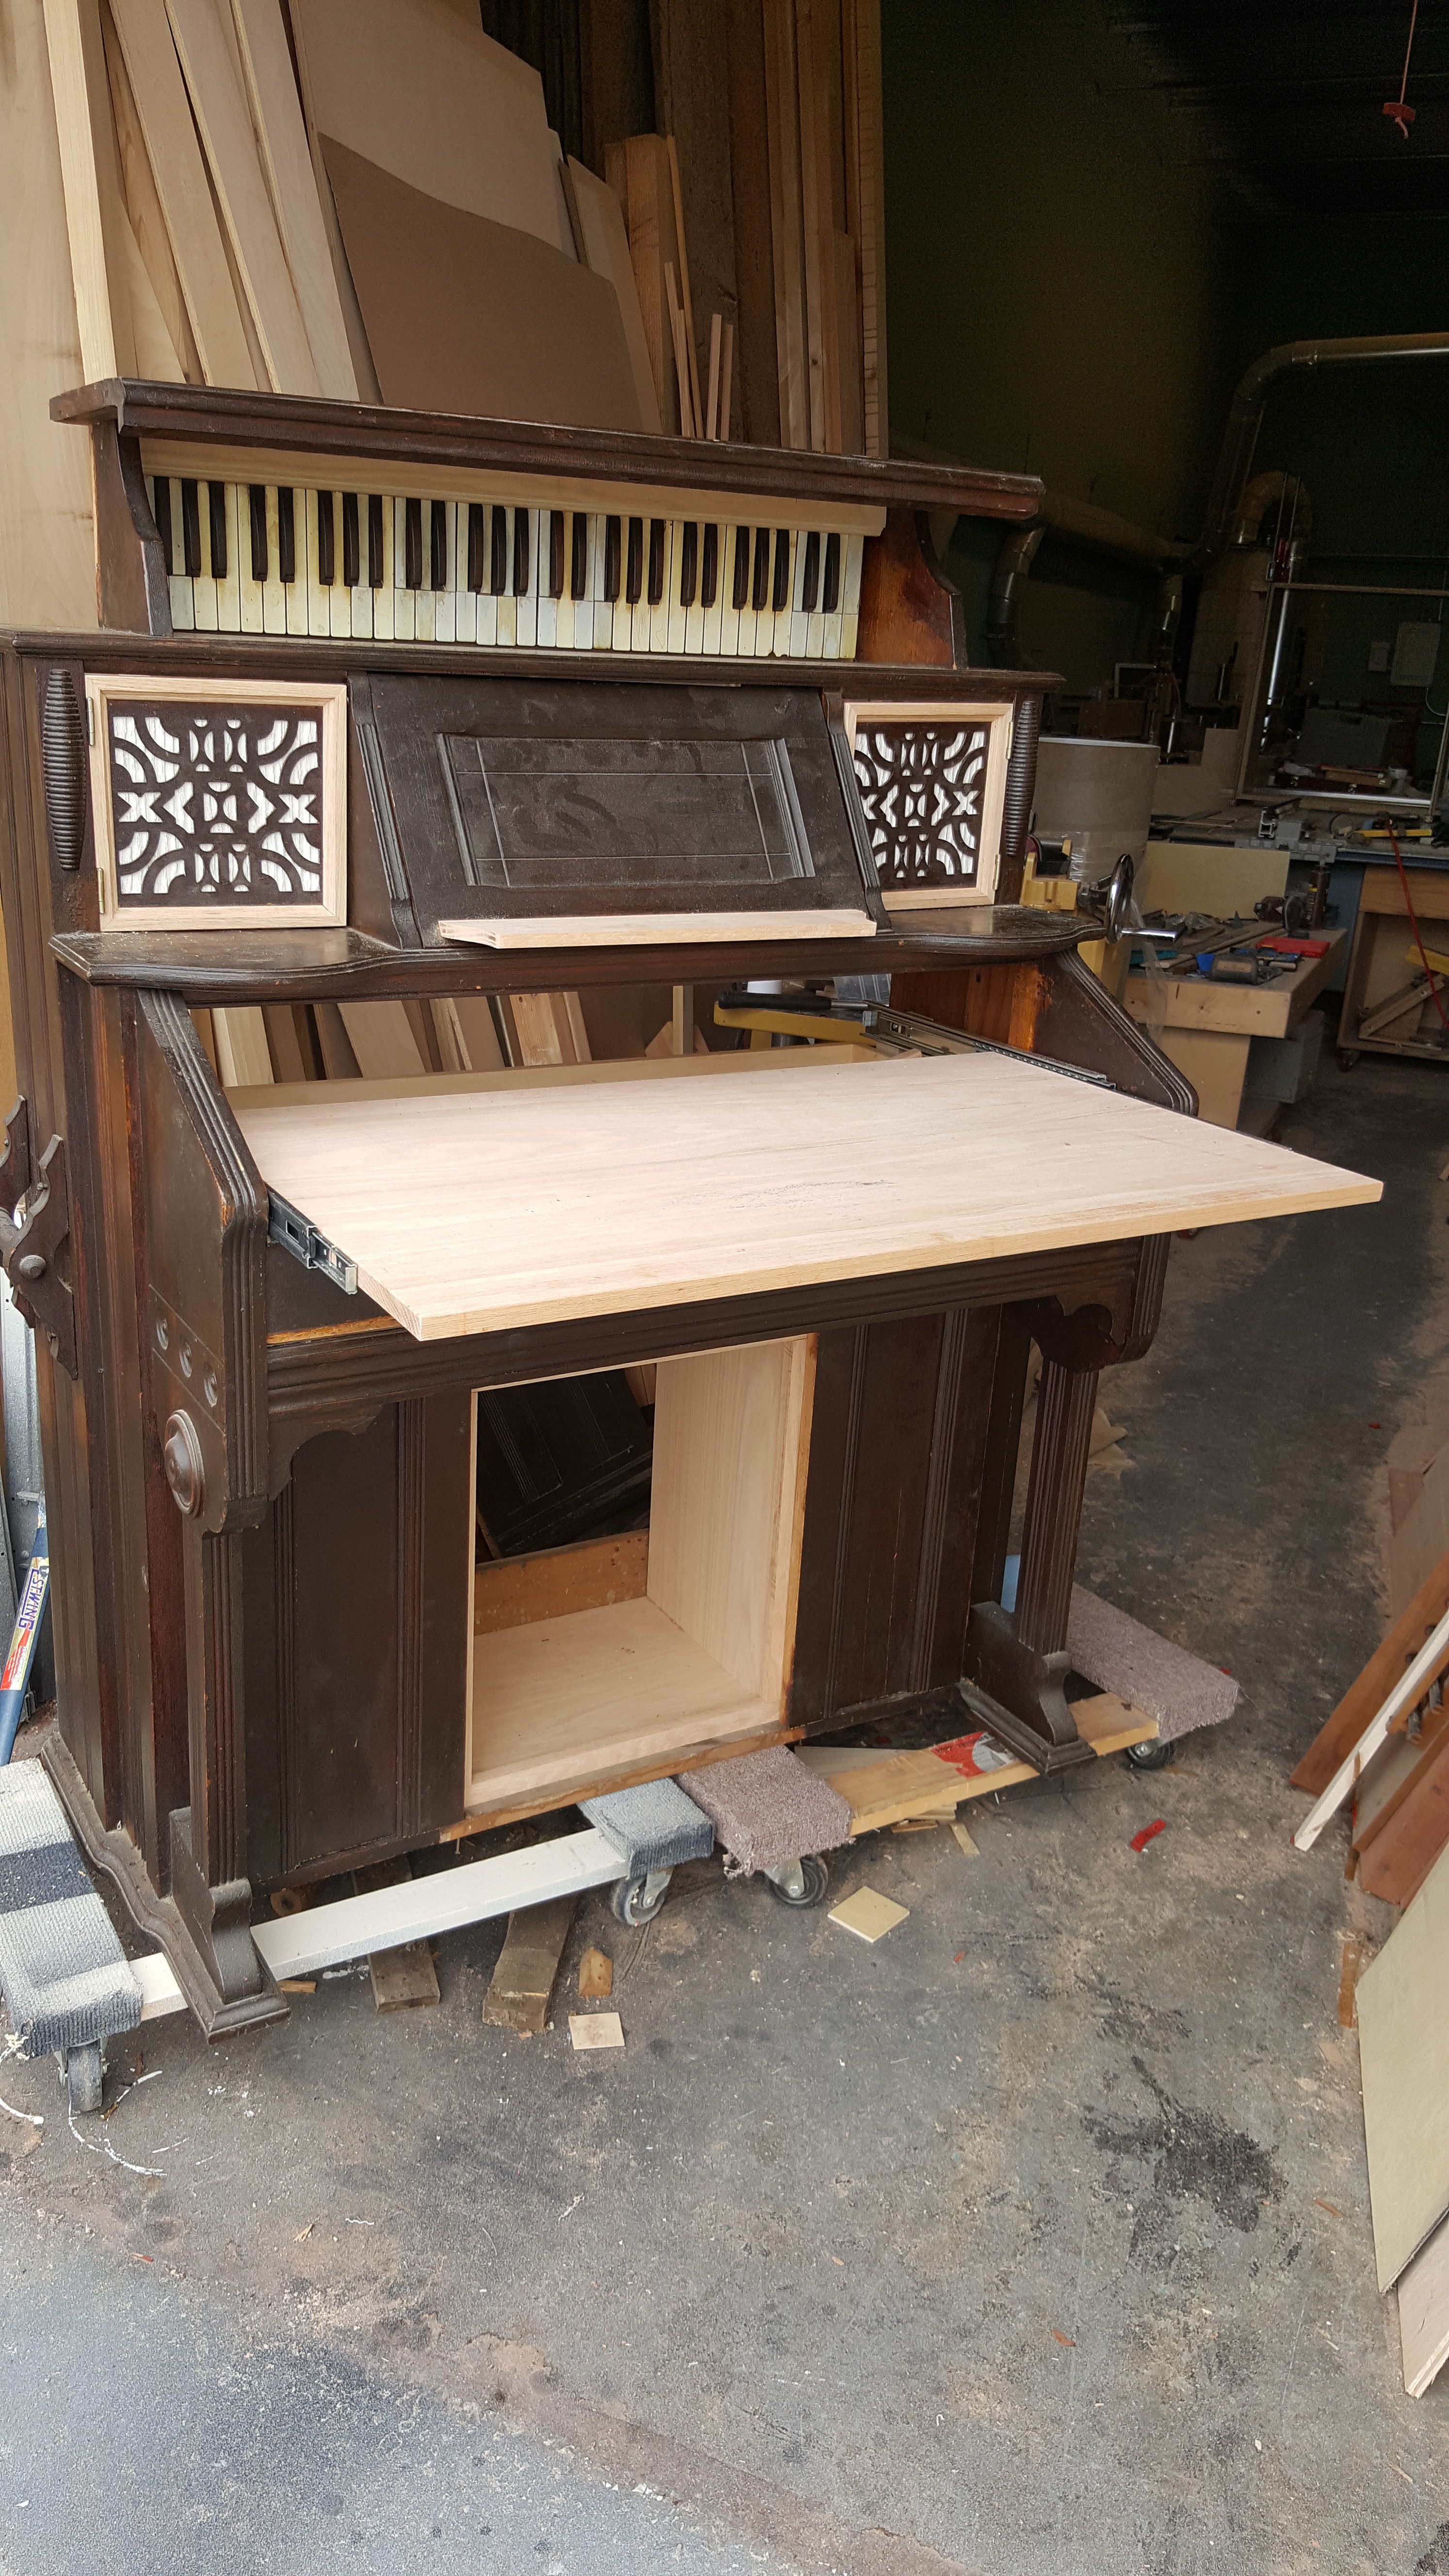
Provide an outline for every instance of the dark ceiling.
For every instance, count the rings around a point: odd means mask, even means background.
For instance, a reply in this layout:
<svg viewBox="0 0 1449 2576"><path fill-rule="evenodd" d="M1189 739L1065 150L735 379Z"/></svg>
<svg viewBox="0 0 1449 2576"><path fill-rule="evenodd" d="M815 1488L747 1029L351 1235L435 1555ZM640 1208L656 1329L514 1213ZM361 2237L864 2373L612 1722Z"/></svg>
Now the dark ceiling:
<svg viewBox="0 0 1449 2576"><path fill-rule="evenodd" d="M1245 216L1323 210L1364 215L1449 213L1449 0L1420 0L1406 95L1415 115L1406 139L1382 112L1383 101L1399 98L1412 0L1200 0L1114 0L1107 12L1123 50L1122 92L1154 93L1182 119L1184 153L1220 168L1231 204Z"/></svg>

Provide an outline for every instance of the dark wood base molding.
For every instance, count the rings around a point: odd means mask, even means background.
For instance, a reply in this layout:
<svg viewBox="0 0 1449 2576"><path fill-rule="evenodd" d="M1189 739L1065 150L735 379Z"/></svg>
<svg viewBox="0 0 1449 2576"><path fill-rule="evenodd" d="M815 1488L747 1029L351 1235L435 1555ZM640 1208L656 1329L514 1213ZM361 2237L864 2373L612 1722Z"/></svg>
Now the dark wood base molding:
<svg viewBox="0 0 1449 2576"><path fill-rule="evenodd" d="M961 1695L992 1733L1047 1775L1094 1758L1093 1747L1079 1736L1064 1693L1071 1662L1066 1651L1044 1652L1029 1647L1017 1636L1014 1618L996 1603L978 1603L972 1608L966 1652L974 1678L962 1679Z"/></svg>

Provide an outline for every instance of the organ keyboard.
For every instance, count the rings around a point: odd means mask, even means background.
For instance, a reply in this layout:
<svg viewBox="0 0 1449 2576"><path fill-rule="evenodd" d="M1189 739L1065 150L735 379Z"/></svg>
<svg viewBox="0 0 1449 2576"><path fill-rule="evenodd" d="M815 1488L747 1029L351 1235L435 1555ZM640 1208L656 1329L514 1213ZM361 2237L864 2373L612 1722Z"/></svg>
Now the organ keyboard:
<svg viewBox="0 0 1449 2576"><path fill-rule="evenodd" d="M558 508L502 497L466 498L147 473L146 486L165 557L173 630L680 655L851 660L855 654L864 531L849 522L881 514L845 511L835 528L655 513L625 488L618 509L581 509L565 488Z"/></svg>

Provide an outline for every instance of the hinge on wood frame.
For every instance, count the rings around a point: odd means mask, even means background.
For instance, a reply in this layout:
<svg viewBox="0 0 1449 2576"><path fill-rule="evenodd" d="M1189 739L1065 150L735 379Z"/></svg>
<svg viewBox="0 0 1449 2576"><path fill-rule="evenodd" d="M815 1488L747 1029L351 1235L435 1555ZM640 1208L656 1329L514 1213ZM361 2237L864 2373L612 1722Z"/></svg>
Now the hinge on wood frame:
<svg viewBox="0 0 1449 2576"><path fill-rule="evenodd" d="M304 1215L278 1194L272 1191L269 1195L269 1239L284 1248L306 1268L320 1271L349 1296L357 1293L357 1265L321 1234Z"/></svg>
<svg viewBox="0 0 1449 2576"><path fill-rule="evenodd" d="M64 1139L54 1135L31 1171L28 1109L23 1099L7 1121L7 1151L0 1172L0 1199L8 1211L0 1216L0 1247L16 1308L32 1329L45 1332L53 1359L73 1377L78 1375L73 1293L60 1265L60 1256L70 1239L70 1216Z"/></svg>

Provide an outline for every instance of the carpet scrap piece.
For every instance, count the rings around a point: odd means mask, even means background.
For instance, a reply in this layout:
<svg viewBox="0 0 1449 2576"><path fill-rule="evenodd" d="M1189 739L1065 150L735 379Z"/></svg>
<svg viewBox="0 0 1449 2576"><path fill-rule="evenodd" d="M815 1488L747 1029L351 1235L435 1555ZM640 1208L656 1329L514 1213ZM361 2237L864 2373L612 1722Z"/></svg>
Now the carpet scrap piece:
<svg viewBox="0 0 1449 2576"><path fill-rule="evenodd" d="M1084 1679L1158 1720L1159 1741L1168 1742L1204 1726L1222 1723L1231 1715L1239 1697L1238 1681L1157 1634L1122 1611L1079 1586L1072 1587L1066 1643L1073 1667Z"/></svg>
<svg viewBox="0 0 1449 2576"><path fill-rule="evenodd" d="M0 1981L12 2027L27 2059L130 2031L141 2021L142 1995L104 1906L87 1873L54 1788L38 1759L28 1759L0 1768Z"/></svg>
<svg viewBox="0 0 1449 2576"><path fill-rule="evenodd" d="M630 1875L679 1866L691 1859L710 1855L715 1835L707 1814L671 1779L663 1778L580 1801L582 1812L624 1858Z"/></svg>
<svg viewBox="0 0 1449 2576"><path fill-rule="evenodd" d="M700 1767L682 1776L677 1784L712 1821L718 1838L744 1875L838 1847L850 1839L852 1812L848 1802L782 1745Z"/></svg>

